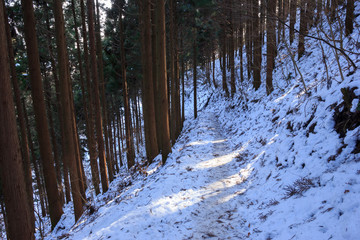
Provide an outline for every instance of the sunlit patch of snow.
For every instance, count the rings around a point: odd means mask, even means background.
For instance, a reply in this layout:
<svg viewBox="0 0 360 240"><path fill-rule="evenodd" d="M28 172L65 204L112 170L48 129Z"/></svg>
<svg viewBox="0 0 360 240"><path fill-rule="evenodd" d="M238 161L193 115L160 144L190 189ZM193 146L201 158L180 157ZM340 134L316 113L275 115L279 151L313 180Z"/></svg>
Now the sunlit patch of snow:
<svg viewBox="0 0 360 240"><path fill-rule="evenodd" d="M212 143L214 144L218 143L222 143L227 141L227 139L223 139L221 140L216 140L210 141L212 140L204 141L195 141L188 144L186 145L189 146L193 146L204 145Z"/></svg>
<svg viewBox="0 0 360 240"><path fill-rule="evenodd" d="M227 164L232 161L233 161L233 159L237 154L237 152L232 152L232 153L217 157L209 160L203 161L199 163L194 166L195 169L200 169L213 168L221 166Z"/></svg>

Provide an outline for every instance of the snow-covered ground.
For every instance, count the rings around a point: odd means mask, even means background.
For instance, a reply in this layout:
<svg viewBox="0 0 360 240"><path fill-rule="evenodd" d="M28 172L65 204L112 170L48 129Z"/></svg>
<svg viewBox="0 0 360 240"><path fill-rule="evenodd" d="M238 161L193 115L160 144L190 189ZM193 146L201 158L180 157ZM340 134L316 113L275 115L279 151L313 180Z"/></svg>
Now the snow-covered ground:
<svg viewBox="0 0 360 240"><path fill-rule="evenodd" d="M352 112L360 111L358 101L360 94L360 71L349 74L352 70L343 56L339 57L345 81L340 76L333 49L323 43L330 78L328 80L319 41L306 39L306 55L297 63L307 86L307 94L298 75L284 46L279 52L274 73L275 92L267 96L264 84L266 72L262 72L263 82L259 91L254 91L248 81L237 85L238 92L233 99L226 99L220 91L212 86L200 85L198 91L199 113L197 119L193 119L191 80L187 81L186 119L183 130L170 155L165 166L160 166L160 156L145 170L131 175L124 171L111 183L108 193L94 197L90 202L92 206L74 226L71 204L67 205L63 218L47 239L213 239L360 239L360 154L354 150L359 143L360 127L347 131L345 137L340 137L335 130L334 114L337 106L343 102L341 88L355 87L356 98L353 102ZM358 53L359 49L345 38L344 47ZM353 61L359 66L360 55L349 54ZM357 24L352 41L358 41L359 29ZM221 84L221 73L217 63L218 84ZM314 28L309 34L317 35ZM360 12L359 3L355 12Z"/></svg>

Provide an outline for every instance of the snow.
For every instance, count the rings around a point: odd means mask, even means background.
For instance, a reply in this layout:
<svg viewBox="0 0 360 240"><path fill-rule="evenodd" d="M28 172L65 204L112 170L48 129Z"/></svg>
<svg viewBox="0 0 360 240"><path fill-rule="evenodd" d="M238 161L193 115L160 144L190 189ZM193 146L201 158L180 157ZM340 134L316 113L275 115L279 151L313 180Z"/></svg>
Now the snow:
<svg viewBox="0 0 360 240"><path fill-rule="evenodd" d="M359 99L353 99L352 104L351 110L350 111L354 113L355 112L356 112L359 107Z"/></svg>
<svg viewBox="0 0 360 240"><path fill-rule="evenodd" d="M186 119L183 130L164 166L160 166L160 155L146 170L147 174L130 174L123 169L111 184L108 193L93 197L89 203L96 211L91 214L87 211L75 226L71 203L65 207L65 213L55 230L48 235L47 240L62 237L66 239L274 239L358 239L360 234L360 207L359 203L360 189L360 154L352 153L359 138L360 127L348 131L343 139L334 129L334 106L342 102L341 87L360 87L360 71L347 75L350 70L344 57L339 57L345 79L341 81L333 50L323 43L332 81L328 81L320 47L317 41L306 39L307 55L297 62L306 82L307 93L303 88L299 75L294 73L290 57L279 58L287 54L286 49L279 52L274 73L274 92L267 97L264 81L259 91L254 91L248 81L237 84L238 93L231 99L225 98L219 89L201 83L205 79L200 79L198 93L198 118L193 120L193 104L190 71L186 91ZM217 82L221 84L221 73L218 60L216 66ZM358 104L359 90L354 90L358 98L352 102L354 112ZM354 54L348 55L358 63L360 58ZM360 4L356 4L356 12L360 11ZM359 33L357 28L353 35L354 39ZM344 46L351 44L346 38ZM265 81L265 71L261 78ZM310 34L318 34L312 30Z"/></svg>

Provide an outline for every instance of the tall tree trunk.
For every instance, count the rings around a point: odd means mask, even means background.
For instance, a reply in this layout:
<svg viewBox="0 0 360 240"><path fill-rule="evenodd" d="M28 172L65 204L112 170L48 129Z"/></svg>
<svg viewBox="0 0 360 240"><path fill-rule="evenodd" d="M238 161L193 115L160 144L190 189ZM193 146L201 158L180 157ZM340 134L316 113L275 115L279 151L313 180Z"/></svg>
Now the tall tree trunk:
<svg viewBox="0 0 360 240"><path fill-rule="evenodd" d="M330 11L330 20L333 22L335 20L336 14L336 10L338 6L338 0L331 0Z"/></svg>
<svg viewBox="0 0 360 240"><path fill-rule="evenodd" d="M240 81L243 82L244 80L244 75L243 58L243 50L244 42L243 33L244 29L243 18L240 10L240 15L239 32L239 49L240 67Z"/></svg>
<svg viewBox="0 0 360 240"><path fill-rule="evenodd" d="M77 51L78 67L80 75L80 83L82 95L83 108L84 112L86 129L86 134L88 141L88 148L90 149L90 145L92 144L89 139L91 139L91 141L93 141L93 137L89 127L88 105L87 103L85 87L84 80L83 64L82 59L80 47L80 42L77 24L77 19L75 9L75 4L74 0L72 0L71 3L71 7L73 16L74 24L75 37L77 49ZM94 175L94 171L91 167L92 175ZM85 197L84 192L82 192L82 196ZM84 177L85 175L82 171L81 173ZM82 163L80 166L83 171ZM94 154L91 151L91 150L90 151L90 154ZM85 184L80 182L81 185ZM78 134L75 135L78 136Z"/></svg>
<svg viewBox="0 0 360 240"><path fill-rule="evenodd" d="M309 29L313 26L314 22L314 18L316 6L316 2L313 0L307 0L307 27L308 25L307 29Z"/></svg>
<svg viewBox="0 0 360 240"><path fill-rule="evenodd" d="M232 0L227 1L229 2L229 31L230 35L229 40L229 63L231 75L230 81L231 89L231 97L233 97L236 91L235 76L235 70L234 53L235 49L234 48L234 33L233 14L233 7Z"/></svg>
<svg viewBox="0 0 360 240"><path fill-rule="evenodd" d="M215 48L212 52L212 75L213 83L216 90L217 86L217 85L215 77L215 66L216 68L215 63L216 59L215 54Z"/></svg>
<svg viewBox="0 0 360 240"><path fill-rule="evenodd" d="M108 125L109 143L110 153L112 161L111 162L111 167L113 170L112 174L114 177L115 173L115 167L116 157L114 153L113 131L114 129L112 125L113 119L113 115L109 113L111 112L112 113L111 105L111 101L110 97L108 102L109 106L107 108L107 112L108 118L107 116L108 121Z"/></svg>
<svg viewBox="0 0 360 240"><path fill-rule="evenodd" d="M114 101L114 97L112 94L110 101L111 107L111 111L113 114L112 120L113 124L113 128L112 126L113 132L113 140L114 158L114 164L116 172L117 173L119 173L120 168L119 170L118 156L120 155L120 151L117 151L117 146L121 146L119 145L117 145L118 136L117 115L117 111L115 107Z"/></svg>
<svg viewBox="0 0 360 240"><path fill-rule="evenodd" d="M278 5L277 10L277 44L280 44L281 40L281 35L283 24L281 22L283 19L283 13L282 9L283 5L283 0L277 0Z"/></svg>
<svg viewBox="0 0 360 240"><path fill-rule="evenodd" d="M31 0L22 0L22 7L24 18L24 28L26 45L29 67L32 94L34 105L36 123L36 127L38 135L41 159L43 163L45 183L48 196L50 215L52 227L54 227L60 219L63 212L62 209L61 199L59 195L54 164L54 160L52 154L51 143L46 114L46 109L43 90L40 68L39 50L36 35L35 24L35 20L32 2Z"/></svg>
<svg viewBox="0 0 360 240"><path fill-rule="evenodd" d="M193 90L194 112L194 117L196 120L197 116L197 41L196 34L197 36L197 31L195 28L194 32L193 49Z"/></svg>
<svg viewBox="0 0 360 240"><path fill-rule="evenodd" d="M103 61L102 48L102 44L100 32L100 16L98 0L96 0L96 7L97 11L96 18L96 49L98 57L98 67L100 87L101 101L102 105L103 121L103 127L105 142L107 168L108 170L108 175L110 182L112 182L114 177L113 168L112 166L113 160L111 156L109 144L108 122L107 111L107 103L105 95L105 88L106 82L105 84Z"/></svg>
<svg viewBox="0 0 360 240"><path fill-rule="evenodd" d="M155 106L153 70L152 62L153 56L152 48L151 27L151 0L144 0L140 2L141 30L141 39L143 67L143 111L144 117L145 137L146 155L147 153L148 162L151 163L154 158L158 155L159 151L156 130Z"/></svg>
<svg viewBox="0 0 360 240"><path fill-rule="evenodd" d="M117 131L118 143L119 159L120 163L120 167L124 166L123 165L122 156L123 143L122 138L122 133L121 120L120 109L118 108L116 109L117 119L117 125L118 129Z"/></svg>
<svg viewBox="0 0 360 240"><path fill-rule="evenodd" d="M34 239L33 217L30 208L24 175L20 145L18 137L12 92L10 78L6 32L5 27L5 12L3 0L1 0L0 5L0 68L2 72L0 75L0 135L0 175L6 208L6 212L8 227L8 238L13 240L22 239Z"/></svg>
<svg viewBox="0 0 360 240"><path fill-rule="evenodd" d="M54 79L56 92L57 108L59 115L60 122L61 138L61 143L65 142L64 141L63 130L62 110L62 107L60 101L60 96L59 83L55 60L53 55L52 40L52 32L50 26L49 14L48 13L50 10L46 2L44 2L44 8L46 19L45 18L46 23L47 33L47 46L49 54L52 73ZM61 171L60 160L55 158L55 166L58 182L58 184L61 184ZM64 180L65 188L65 192L66 202L67 202L71 201L70 197L70 193L68 187L68 180L66 183ZM62 155L61 158L63 165L63 171L65 168L65 162L64 155ZM52 129L51 128L50 132L53 143L54 141L53 135L54 130ZM62 202L64 202L63 192L60 192L60 194ZM56 149L53 149L54 155L55 157L57 155L55 155ZM49 103L47 106L47 110L49 113ZM49 123L51 123L51 119L49 117ZM59 161L59 163L56 162L57 161ZM56 142L55 144L52 145L56 145ZM47 88L46 85L45 88Z"/></svg>
<svg viewBox="0 0 360 240"><path fill-rule="evenodd" d="M267 59L266 80L266 90L268 95L273 91L273 87L272 80L273 74L272 74L274 67L274 63L276 51L276 47L275 18L275 12L276 6L274 1L268 1L268 5L267 8L268 12L267 33Z"/></svg>
<svg viewBox="0 0 360 240"><path fill-rule="evenodd" d="M290 32L290 43L291 45L294 39L295 33L296 14L297 6L297 0L290 0Z"/></svg>
<svg viewBox="0 0 360 240"><path fill-rule="evenodd" d="M86 135L88 135L88 120L87 105L85 92L83 67L81 55L80 44L76 14L75 9L75 5L74 0L72 0L71 3L71 7L73 16L74 24L75 37L77 49L78 67L80 75L80 83L82 94L82 98L84 109L85 120L86 126ZM81 193L84 200L86 198L85 193L86 183L85 178L84 180L85 176L83 165L81 159L80 152L79 150L78 162L81 164L78 164L81 171L78 174L82 176L80 181ZM75 133L77 144L79 145L78 148L80 151L80 145L79 136L77 132L76 124L75 122L75 126L76 134ZM73 98L72 101L73 103Z"/></svg>
<svg viewBox="0 0 360 240"><path fill-rule="evenodd" d="M160 107L161 105L159 101L158 92L159 92L158 87L158 82L157 63L158 59L157 58L157 52L156 31L156 0L150 0L151 2L151 14L152 28L151 32L152 32L151 36L152 52L152 67L154 90L154 100L155 110L156 132L157 138L158 152L162 151L161 150L161 132L160 115L161 109Z"/></svg>
<svg viewBox="0 0 360 240"><path fill-rule="evenodd" d="M136 129L135 133L136 131L137 145L137 152L139 153L140 151L139 146L141 142L141 138L140 125L141 124L139 120L140 113L139 112L137 102L137 95L135 92L134 96L134 100L133 101L135 117Z"/></svg>
<svg viewBox="0 0 360 240"><path fill-rule="evenodd" d="M186 72L185 65L184 54L182 54L181 61L181 66L182 71L181 75L182 93L182 97L181 95L182 101L181 99L182 105L181 103L182 109L181 119L182 127L185 120L185 70ZM183 43L183 39L181 36L181 47L182 51L184 48Z"/></svg>
<svg viewBox="0 0 360 240"><path fill-rule="evenodd" d="M305 35L307 30L307 23L306 4L306 0L301 0L300 3L300 29L299 33L298 52L298 59L300 59L303 55L305 51L305 47L304 43L305 39Z"/></svg>
<svg viewBox="0 0 360 240"><path fill-rule="evenodd" d="M250 81L253 65L253 54L252 56L253 50L253 40L252 22L251 17L248 17L246 23L246 32L245 36L246 40L246 46L247 64L247 68L248 78ZM248 16L252 16L252 0L247 0L247 14ZM275 1L277 0L273 0L271 1Z"/></svg>
<svg viewBox="0 0 360 240"><path fill-rule="evenodd" d="M87 36L86 25L85 11L84 0L80 0L81 15L82 29L82 34L84 53L85 68L86 86L87 90L88 110L88 122L87 120L88 133L87 137L90 156L90 161L92 177L92 180L96 195L100 193L99 182L99 170L97 161L97 157L96 144L94 132L94 118L95 118L93 110L93 104L92 87L90 77L90 67L89 56Z"/></svg>
<svg viewBox="0 0 360 240"><path fill-rule="evenodd" d="M131 101L130 102L131 106L132 118L133 126L132 131L134 138L136 146L136 152L139 153L139 134L138 129L139 131L137 118L136 103L136 96L134 92L133 100Z"/></svg>
<svg viewBox="0 0 360 240"><path fill-rule="evenodd" d="M57 144L53 117L52 117L51 98L52 95L51 90L49 79L45 79L44 82L45 94L46 92L45 97L47 108L47 113L49 122L50 134L52 143L53 155L54 153L55 166L56 174L59 187L59 190L62 203L64 203L65 199L64 198L64 194L63 189L61 183L62 183L61 174L61 169L59 156L59 152Z"/></svg>
<svg viewBox="0 0 360 240"><path fill-rule="evenodd" d="M143 113L141 111L142 107L141 109L141 103L140 105L141 100L140 99L140 95L136 95L136 104L137 114L138 112L137 117L138 125L139 131L138 129L139 135L139 139L141 144L143 144L143 130L142 128L143 124L142 126Z"/></svg>
<svg viewBox="0 0 360 240"><path fill-rule="evenodd" d="M222 52L221 50L223 60L222 63L222 87L226 97L229 97L229 93L227 85L226 67L226 33L224 28L222 31Z"/></svg>
<svg viewBox="0 0 360 240"><path fill-rule="evenodd" d="M258 90L261 84L261 66L262 58L261 54L262 42L260 31L260 25L259 27L260 19L258 18L259 10L259 6L257 2L254 2L253 14L253 18L254 24L253 23L254 30L253 28L254 40L254 46L253 50L254 52L253 57L254 55L254 60L253 85L256 91L257 90ZM269 18L268 21L272 21Z"/></svg>
<svg viewBox="0 0 360 240"><path fill-rule="evenodd" d="M120 8L121 13L120 14L119 18L120 32L120 45L121 57L120 55L121 63L121 69L123 81L123 96L124 100L125 120L126 141L127 151L127 157L128 169L130 169L135 163L135 152L133 139L133 135L131 129L131 116L128 89L126 74L126 64L124 42L123 24L122 20L123 10L123 3L122 1Z"/></svg>
<svg viewBox="0 0 360 240"><path fill-rule="evenodd" d="M99 92L98 71L96 59L96 51L94 25L94 11L93 13L94 5L94 0L87 0L88 16L89 39L91 64L93 83L94 92L95 110L95 117L96 115L95 121L97 137L98 146L98 150L100 170L102 188L103 192L107 191L109 186L108 179L106 162L104 144L103 131L100 102Z"/></svg>
<svg viewBox="0 0 360 240"><path fill-rule="evenodd" d="M31 223L32 231L35 231L35 225L34 204L33 197L32 178L30 162L30 155L28 142L28 138L26 132L26 126L24 114L24 110L21 103L21 94L18 82L15 66L14 50L13 49L10 28L8 21L8 19L5 8L5 4L3 5L4 13L4 20L6 31L9 61L10 68L10 72L14 93L15 104L16 106L18 117L20 129L22 157L23 162L25 185L26 183L26 189L29 207L31 215Z"/></svg>
<svg viewBox="0 0 360 240"><path fill-rule="evenodd" d="M169 3L169 20L170 24L169 29L170 32L169 37L169 48L168 46L169 52L169 60L168 58L170 72L170 76L169 80L171 85L169 86L170 88L170 96L171 100L170 113L170 133L172 144L174 144L176 139L176 119L175 98L175 92L176 94L175 85L175 46L174 48L175 37L174 24L175 26L174 19L174 0L170 0Z"/></svg>
<svg viewBox="0 0 360 240"><path fill-rule="evenodd" d="M345 35L347 36L353 33L353 29L354 13L354 0L347 0L346 11L345 28Z"/></svg>
<svg viewBox="0 0 360 240"><path fill-rule="evenodd" d="M316 24L320 22L318 21L321 21L323 8L323 0L317 0L316 7L317 11L316 18L315 22Z"/></svg>
<svg viewBox="0 0 360 240"><path fill-rule="evenodd" d="M165 164L168 155L171 151L170 137L168 103L167 79L166 72L166 41L165 18L165 4L164 0L156 0L156 44L157 74L158 96L157 94L159 106L161 110L159 113L159 125L156 127L161 127L162 131L160 132L162 157L162 163Z"/></svg>
<svg viewBox="0 0 360 240"><path fill-rule="evenodd" d="M41 181L41 178L39 169L38 164L36 160L36 156L33 144L32 139L28 117L25 104L24 98L22 98L22 107L24 110L24 118L26 125L29 147L31 155L31 161L34 169L35 175L36 183L38 187L40 200L41 209L42 213L42 217L46 217L46 211L45 206L46 204L44 187Z"/></svg>
<svg viewBox="0 0 360 240"><path fill-rule="evenodd" d="M177 139L182 130L181 111L181 107L180 100L181 102L180 95L180 72L179 51L179 38L178 40L179 32L178 23L177 6L177 1L174 1L174 5L173 9L174 13L174 33L175 31L174 40L174 61L175 81L175 100L174 98L175 104L175 109L176 129L176 137Z"/></svg>
<svg viewBox="0 0 360 240"><path fill-rule="evenodd" d="M66 154L66 159L70 173L71 185L71 190L73 199L75 218L75 222L80 218L83 212L83 203L80 183L79 168L76 150L75 128L73 120L73 109L71 105L73 104L71 97L70 74L68 67L68 59L66 47L65 30L64 19L62 9L62 0L54 0L54 5L55 27L57 48L59 71L61 101L63 109L64 132L65 142L63 142L63 154Z"/></svg>
<svg viewBox="0 0 360 240"><path fill-rule="evenodd" d="M120 122L119 126L120 126L121 146L123 152L124 146L124 145L123 141L125 133L123 123L123 117L120 117ZM120 109L119 111L119 117L120 115Z"/></svg>

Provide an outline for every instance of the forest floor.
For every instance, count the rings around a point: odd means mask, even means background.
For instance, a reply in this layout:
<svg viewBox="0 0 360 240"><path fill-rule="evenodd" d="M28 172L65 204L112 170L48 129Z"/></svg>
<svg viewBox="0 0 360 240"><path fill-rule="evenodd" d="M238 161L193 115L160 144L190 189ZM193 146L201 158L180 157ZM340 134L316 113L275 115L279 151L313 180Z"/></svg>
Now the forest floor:
<svg viewBox="0 0 360 240"><path fill-rule="evenodd" d="M191 70L186 75L186 119L183 130L164 166L160 165L160 156L149 166L130 173L123 168L104 195L93 196L93 190L88 191L90 207L75 225L71 203L65 207L65 213L55 229L47 235L46 239L188 239L358 239L360 235L360 131L359 120L360 106L360 71L352 68L344 57L340 56L340 65L336 64L335 51L327 45L311 39L306 39L306 53L297 63L300 70L296 70L284 45L280 47L273 76L275 89L271 95L266 96L265 79L266 72L262 72L263 83L257 92L253 89L250 81L237 82L237 94L232 98L226 98L220 89L206 83L204 71L200 70L198 97L198 118L194 120L191 81ZM356 53L360 48L355 43L360 35L358 27L351 37L344 40L343 46ZM221 82L221 70L216 60L216 78L219 86ZM341 89L347 89L352 98L345 103ZM348 53L357 66L360 62L359 55ZM296 44L289 47L296 57ZM239 76L239 59L237 55L237 76ZM317 35L316 30L310 30L309 35ZM360 13L360 5L356 4L356 11ZM328 65L324 65L324 55ZM267 62L264 55L263 63ZM342 71L344 80L340 75Z"/></svg>

